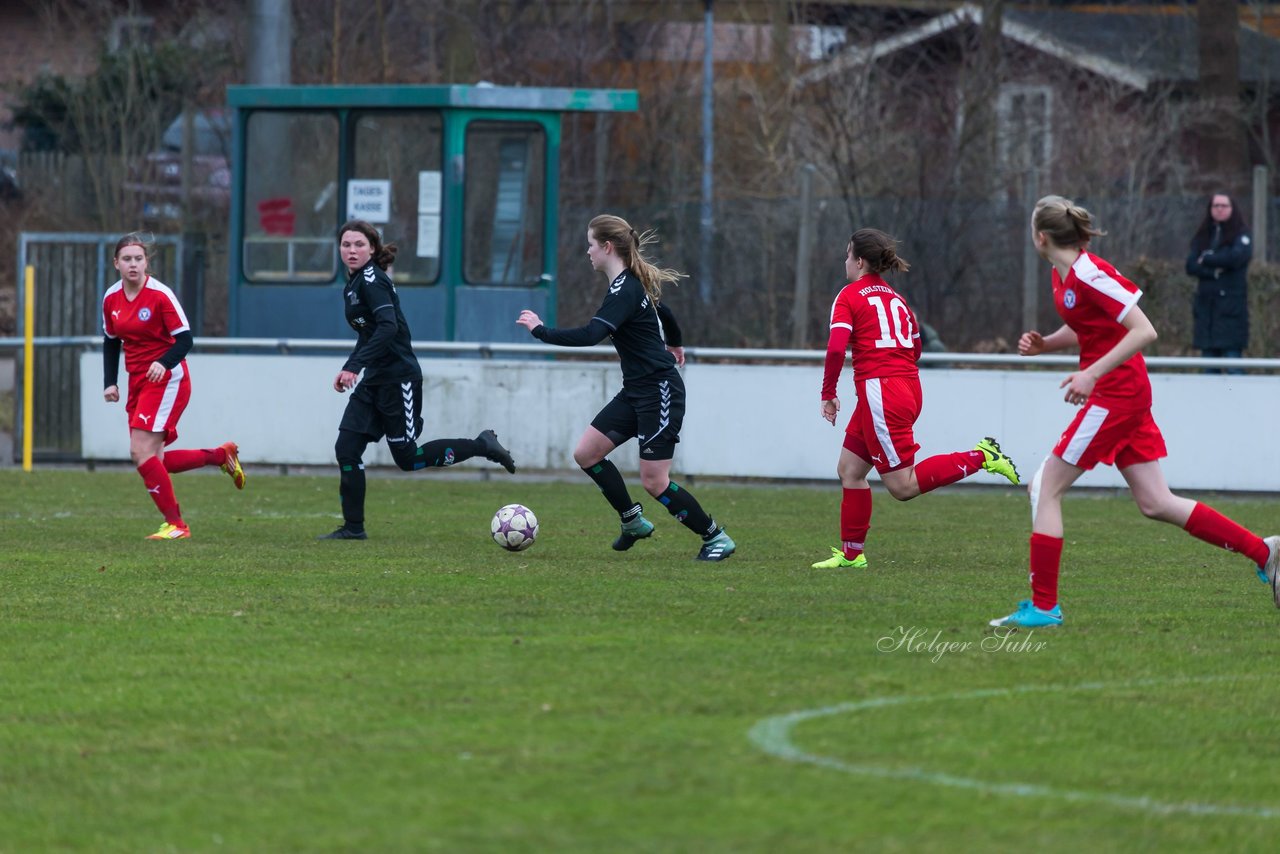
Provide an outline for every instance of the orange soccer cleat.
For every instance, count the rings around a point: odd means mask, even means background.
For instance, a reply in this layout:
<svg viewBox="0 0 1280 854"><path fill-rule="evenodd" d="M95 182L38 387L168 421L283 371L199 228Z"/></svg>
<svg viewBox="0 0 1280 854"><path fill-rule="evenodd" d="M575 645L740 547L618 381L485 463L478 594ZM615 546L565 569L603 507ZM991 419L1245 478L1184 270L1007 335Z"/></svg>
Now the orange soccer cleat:
<svg viewBox="0 0 1280 854"><path fill-rule="evenodd" d="M236 443L228 441L220 446L227 456L220 468L231 477L236 488L242 490L244 487L246 478L238 457L238 447Z"/></svg>

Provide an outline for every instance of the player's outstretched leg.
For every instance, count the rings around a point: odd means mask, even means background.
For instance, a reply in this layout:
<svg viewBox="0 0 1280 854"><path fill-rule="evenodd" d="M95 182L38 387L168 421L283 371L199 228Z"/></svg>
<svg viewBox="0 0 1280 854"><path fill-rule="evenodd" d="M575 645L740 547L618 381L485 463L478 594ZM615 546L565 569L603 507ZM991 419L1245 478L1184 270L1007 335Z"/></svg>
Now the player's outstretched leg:
<svg viewBox="0 0 1280 854"><path fill-rule="evenodd" d="M702 538L703 543L695 559L705 561L719 561L729 558L736 550L736 544L716 521L706 513L694 496L675 482L668 479L666 487L654 497L667 508L668 512L679 522Z"/></svg>
<svg viewBox="0 0 1280 854"><path fill-rule="evenodd" d="M238 457L238 446L235 442L229 441L219 446L225 454L224 462L220 466L221 470L230 476L236 488L241 491L244 487L246 478Z"/></svg>
<svg viewBox="0 0 1280 854"><path fill-rule="evenodd" d="M509 451L499 443L495 432L491 429L485 429L474 439L481 446L481 454L488 460L503 466L510 473L514 473L516 469L514 461Z"/></svg>
<svg viewBox="0 0 1280 854"><path fill-rule="evenodd" d="M846 557L842 548L832 546L830 558L811 564L812 568L819 569L855 568L860 569L868 568L868 563L865 554L859 554L851 560Z"/></svg>
<svg viewBox="0 0 1280 854"><path fill-rule="evenodd" d="M1015 465L1011 459L1001 449L997 441L991 437L986 437L975 446L975 450L980 451L986 459L981 466L985 471L1006 477L1014 485L1020 485L1021 481Z"/></svg>

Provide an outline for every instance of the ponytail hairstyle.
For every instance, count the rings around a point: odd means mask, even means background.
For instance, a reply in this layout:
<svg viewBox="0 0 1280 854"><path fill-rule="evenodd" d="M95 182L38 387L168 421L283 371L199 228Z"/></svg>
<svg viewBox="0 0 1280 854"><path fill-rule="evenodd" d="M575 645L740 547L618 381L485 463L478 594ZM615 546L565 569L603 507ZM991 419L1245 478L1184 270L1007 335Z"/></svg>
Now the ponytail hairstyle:
<svg viewBox="0 0 1280 854"><path fill-rule="evenodd" d="M589 230L597 243L610 243L629 271L639 278L651 300L656 303L661 300L661 291L664 283L675 282L688 275L673 269L660 268L646 259L642 251L644 246L658 242L656 234L652 229L639 234L622 218L611 215L598 215L589 222Z"/></svg>
<svg viewBox="0 0 1280 854"><path fill-rule="evenodd" d="M1104 236L1106 232L1093 227L1091 214L1084 208L1059 195L1048 195L1038 201L1033 212L1032 227L1035 232L1043 232L1054 246L1065 248L1085 249L1093 236Z"/></svg>
<svg viewBox="0 0 1280 854"><path fill-rule="evenodd" d="M155 240L153 234L149 232L139 232L135 231L124 235L116 242L113 258L118 258L124 248L131 245L135 245L140 247L148 261L151 259L155 245Z"/></svg>
<svg viewBox="0 0 1280 854"><path fill-rule="evenodd" d="M376 228L367 221L359 220L351 220L341 226L337 233L337 239L340 245L342 235L347 232L354 231L364 235L369 242L371 249L371 260L381 269L385 272L394 261L398 246L394 244L383 245L381 236Z"/></svg>
<svg viewBox="0 0 1280 854"><path fill-rule="evenodd" d="M864 228L853 232L849 242L849 248L855 258L860 258L866 261L871 272L877 274L890 270L896 272L908 272L910 264L896 254L897 241L889 235L877 229Z"/></svg>

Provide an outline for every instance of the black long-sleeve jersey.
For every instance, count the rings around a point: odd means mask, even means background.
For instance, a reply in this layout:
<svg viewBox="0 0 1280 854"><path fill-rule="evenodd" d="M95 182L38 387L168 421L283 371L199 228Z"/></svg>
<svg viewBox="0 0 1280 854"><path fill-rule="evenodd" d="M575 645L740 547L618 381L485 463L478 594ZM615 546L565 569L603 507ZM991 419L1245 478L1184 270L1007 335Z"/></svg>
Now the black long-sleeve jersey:
<svg viewBox="0 0 1280 854"><path fill-rule="evenodd" d="M346 321L357 333L357 344L342 369L356 373L364 369L363 383L372 385L396 383L422 378L421 367L411 347L411 333L400 307L398 295L388 275L372 261L351 276L343 292Z"/></svg>
<svg viewBox="0 0 1280 854"><path fill-rule="evenodd" d="M610 336L620 359L624 385L635 384L658 378L676 370L676 360L666 347L682 346L680 330L670 309L653 303L640 280L630 270L625 270L610 283L608 291L600 307L586 326L564 330L539 326L533 330L534 336L548 343L564 346L592 346Z"/></svg>

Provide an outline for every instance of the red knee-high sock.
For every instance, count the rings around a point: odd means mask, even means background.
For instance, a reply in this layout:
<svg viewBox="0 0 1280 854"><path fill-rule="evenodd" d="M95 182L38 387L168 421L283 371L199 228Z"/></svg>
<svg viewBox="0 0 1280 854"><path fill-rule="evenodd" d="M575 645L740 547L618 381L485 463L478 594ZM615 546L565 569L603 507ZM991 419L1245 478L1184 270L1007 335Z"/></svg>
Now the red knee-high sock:
<svg viewBox="0 0 1280 854"><path fill-rule="evenodd" d="M149 494L167 522L174 525L184 525L172 486L171 480L163 462L158 457L151 457L137 467Z"/></svg>
<svg viewBox="0 0 1280 854"><path fill-rule="evenodd" d="M169 473L178 473L207 466L219 466L226 460L225 450L221 448L208 449L169 450L164 453L164 466Z"/></svg>
<svg viewBox="0 0 1280 854"><path fill-rule="evenodd" d="M916 479L922 494L958 481L978 471L986 459L981 451L970 451L936 455L919 462L915 466Z"/></svg>
<svg viewBox="0 0 1280 854"><path fill-rule="evenodd" d="M1063 539L1033 532L1030 539L1030 576L1033 604L1038 608L1050 611L1058 602L1058 582L1063 544Z"/></svg>
<svg viewBox="0 0 1280 854"><path fill-rule="evenodd" d="M1220 548L1241 553L1251 559L1258 566L1264 565L1269 557L1269 549L1262 539L1247 529L1213 509L1201 503L1196 503L1184 527L1185 531L1193 536Z"/></svg>
<svg viewBox="0 0 1280 854"><path fill-rule="evenodd" d="M840 520L841 538L845 559L852 560L863 552L866 535L869 530L872 511L872 497L870 487L856 489L843 489Z"/></svg>

